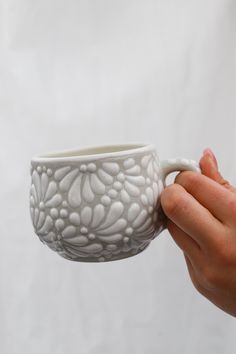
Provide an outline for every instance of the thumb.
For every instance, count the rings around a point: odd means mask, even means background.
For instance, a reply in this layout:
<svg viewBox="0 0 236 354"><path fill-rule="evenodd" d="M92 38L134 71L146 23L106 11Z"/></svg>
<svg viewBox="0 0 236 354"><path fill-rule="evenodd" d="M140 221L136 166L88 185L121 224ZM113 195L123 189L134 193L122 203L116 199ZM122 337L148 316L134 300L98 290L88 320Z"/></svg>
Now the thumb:
<svg viewBox="0 0 236 354"><path fill-rule="evenodd" d="M236 188L230 185L230 184L221 174L218 169L218 166L216 158L214 154L211 150L211 149L208 148L203 151L203 155L201 159L200 160L200 165L202 173L203 174L220 184L235 193L236 193Z"/></svg>

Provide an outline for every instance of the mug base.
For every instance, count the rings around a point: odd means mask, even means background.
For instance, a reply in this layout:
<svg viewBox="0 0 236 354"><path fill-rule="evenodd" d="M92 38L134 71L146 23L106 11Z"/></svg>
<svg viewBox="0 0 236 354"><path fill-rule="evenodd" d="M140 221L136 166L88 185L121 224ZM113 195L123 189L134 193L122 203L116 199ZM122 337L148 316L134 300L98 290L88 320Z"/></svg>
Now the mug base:
<svg viewBox="0 0 236 354"><path fill-rule="evenodd" d="M137 255L144 251L150 244L150 242L144 246L134 251L135 250L128 251L128 252L116 255L113 255L110 257L109 258L105 256L95 257L79 257L72 258L67 255L62 253L58 253L60 256L68 260L73 261L79 262L94 263L101 263L114 261L118 261L123 259L132 257Z"/></svg>

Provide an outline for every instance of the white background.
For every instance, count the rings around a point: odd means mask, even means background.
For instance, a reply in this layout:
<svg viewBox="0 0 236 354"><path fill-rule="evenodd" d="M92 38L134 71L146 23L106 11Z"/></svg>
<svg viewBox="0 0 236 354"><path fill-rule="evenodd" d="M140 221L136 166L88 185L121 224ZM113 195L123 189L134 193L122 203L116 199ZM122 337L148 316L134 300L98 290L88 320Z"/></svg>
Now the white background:
<svg viewBox="0 0 236 354"><path fill-rule="evenodd" d="M150 247L139 255L126 260L102 264L77 263L64 260L43 245L34 234L29 215L28 199L30 182L29 171L30 159L32 155L49 151L101 144L131 142L154 142L161 158L184 157L199 160L203 149L210 146L218 157L221 171L232 184L236 184L235 154L236 146L236 2L232 0L54 0L0 0L0 161L1 165L0 216L0 354L7 354L196 354L231 354L235 352L236 320L218 309L197 292L190 281L182 254L166 231L153 241Z"/></svg>

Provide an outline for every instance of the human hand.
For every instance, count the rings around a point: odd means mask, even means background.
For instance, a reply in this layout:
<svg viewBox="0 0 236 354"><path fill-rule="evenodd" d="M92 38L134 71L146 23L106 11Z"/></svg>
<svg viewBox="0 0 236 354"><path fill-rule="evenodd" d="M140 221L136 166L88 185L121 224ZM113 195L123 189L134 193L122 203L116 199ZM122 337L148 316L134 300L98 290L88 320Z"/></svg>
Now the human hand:
<svg viewBox="0 0 236 354"><path fill-rule="evenodd" d="M161 203L164 211L168 218L167 227L171 235L176 243L183 251L190 276L194 285L199 292L217 306L232 316L236 316L236 189L232 186L221 175L218 170L217 162L212 152L206 148L200 162L202 174L189 171L179 173L175 180L175 183L165 188L161 196Z"/></svg>

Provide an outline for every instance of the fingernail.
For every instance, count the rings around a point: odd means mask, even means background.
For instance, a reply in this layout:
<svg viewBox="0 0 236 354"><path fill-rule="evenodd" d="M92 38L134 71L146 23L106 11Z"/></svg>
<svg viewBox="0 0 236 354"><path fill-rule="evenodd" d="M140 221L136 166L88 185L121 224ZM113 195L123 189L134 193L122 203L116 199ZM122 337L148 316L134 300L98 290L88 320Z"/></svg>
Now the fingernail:
<svg viewBox="0 0 236 354"><path fill-rule="evenodd" d="M212 159L217 169L218 169L218 164L215 156L213 152L210 148L206 148L205 150L204 148L203 154L205 155L209 155Z"/></svg>

